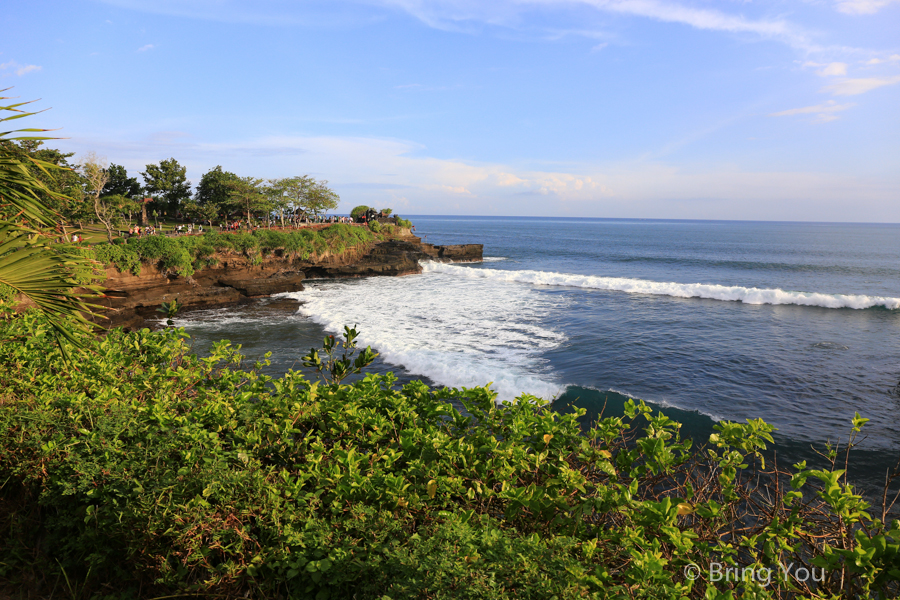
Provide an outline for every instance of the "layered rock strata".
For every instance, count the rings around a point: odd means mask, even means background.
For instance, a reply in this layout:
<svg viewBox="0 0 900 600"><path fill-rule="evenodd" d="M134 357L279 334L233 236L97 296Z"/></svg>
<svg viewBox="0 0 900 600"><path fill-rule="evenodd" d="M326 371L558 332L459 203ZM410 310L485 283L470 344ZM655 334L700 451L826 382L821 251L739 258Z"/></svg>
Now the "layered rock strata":
<svg viewBox="0 0 900 600"><path fill-rule="evenodd" d="M164 302L175 300L186 308L203 308L233 305L278 293L303 290L304 279L376 276L396 276L421 273L420 260L433 260L447 262L472 262L482 260L483 245L477 244L438 246L423 243L414 235L401 239L375 243L363 249L354 249L338 255L326 255L316 260L302 260L286 256L279 252L262 259L261 263L255 264L247 257L235 254L219 254L213 257L215 264L199 270L191 277L185 278L169 273L155 265L143 264L140 274L123 273L111 266L107 270L105 297L96 302L106 307L103 326L121 326L133 329L143 327L147 318L160 316L154 311Z"/></svg>

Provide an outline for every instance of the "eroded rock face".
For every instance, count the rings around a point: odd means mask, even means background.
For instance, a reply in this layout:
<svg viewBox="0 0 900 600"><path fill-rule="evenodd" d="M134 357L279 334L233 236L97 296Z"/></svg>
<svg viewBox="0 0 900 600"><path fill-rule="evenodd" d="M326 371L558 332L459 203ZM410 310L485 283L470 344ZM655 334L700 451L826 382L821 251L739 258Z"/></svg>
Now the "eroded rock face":
<svg viewBox="0 0 900 600"><path fill-rule="evenodd" d="M107 269L105 297L96 303L107 307L103 326L144 327L146 318L156 316L155 311L163 303L177 299L179 304L187 308L201 308L232 305L275 294L303 290L303 280L310 278L324 278L409 275L421 272L420 260L459 261L481 261L483 245L437 246L423 244L419 238L410 235L398 240L380 242L362 250L352 250L340 255L327 255L316 261L304 261L286 256L275 255L264 258L260 264L254 265L247 257L231 254L214 256L218 263L199 270L191 277L185 278L165 272L155 265L144 264L139 276L120 272L113 267Z"/></svg>

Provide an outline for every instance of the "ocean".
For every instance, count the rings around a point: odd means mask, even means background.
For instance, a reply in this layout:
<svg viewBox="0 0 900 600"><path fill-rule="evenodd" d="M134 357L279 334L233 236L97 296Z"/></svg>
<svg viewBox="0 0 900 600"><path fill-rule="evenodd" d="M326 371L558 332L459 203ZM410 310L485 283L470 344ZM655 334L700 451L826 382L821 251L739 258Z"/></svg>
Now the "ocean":
<svg viewBox="0 0 900 600"><path fill-rule="evenodd" d="M484 243L485 262L468 264L425 263L421 276L309 281L304 292L286 294L249 306L186 313L176 322L190 333L199 352L223 337L242 346L250 361L272 351L271 375L300 368L300 357L326 335L356 324L362 343L381 353L374 372L394 371L402 381L418 379L440 386L492 385L500 400L512 400L524 393L551 400L558 411L586 408L585 424L600 415L619 415L626 398L640 399L684 424L684 433L705 442L717 421L761 418L777 428L774 451L781 467L803 460L822 464L815 451L847 439L855 412L870 420L852 459L852 479L873 494L900 454L900 225L607 219L411 216L417 234L434 244Z"/></svg>

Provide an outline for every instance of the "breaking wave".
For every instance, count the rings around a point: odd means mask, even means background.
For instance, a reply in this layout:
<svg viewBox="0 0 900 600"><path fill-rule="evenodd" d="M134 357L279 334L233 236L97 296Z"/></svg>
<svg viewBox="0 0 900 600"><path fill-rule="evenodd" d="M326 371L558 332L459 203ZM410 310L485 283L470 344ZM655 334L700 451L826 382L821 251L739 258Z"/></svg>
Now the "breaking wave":
<svg viewBox="0 0 900 600"><path fill-rule="evenodd" d="M617 291L638 294L660 295L684 298L700 298L756 304L814 306L828 308L843 308L862 309L881 307L892 310L900 308L900 298L849 294L834 294L712 284L663 282L629 278L606 277L528 270L502 270L474 268L428 261L422 264L425 273L441 273L469 279L525 283L548 286L562 286Z"/></svg>

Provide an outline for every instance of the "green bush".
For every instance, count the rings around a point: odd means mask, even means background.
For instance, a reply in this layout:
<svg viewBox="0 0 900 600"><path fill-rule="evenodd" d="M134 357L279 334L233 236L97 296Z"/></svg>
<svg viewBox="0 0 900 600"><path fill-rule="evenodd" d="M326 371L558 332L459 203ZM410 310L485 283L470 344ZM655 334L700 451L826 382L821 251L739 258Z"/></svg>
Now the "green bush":
<svg viewBox="0 0 900 600"><path fill-rule="evenodd" d="M409 220L398 217L397 218L396 216L395 221L398 226L402 228L408 229L412 227L412 222Z"/></svg>
<svg viewBox="0 0 900 600"><path fill-rule="evenodd" d="M368 227L372 232L377 233L381 232L382 228L382 226L380 222L376 221L371 221L368 225Z"/></svg>
<svg viewBox="0 0 900 600"><path fill-rule="evenodd" d="M352 217L355 221L370 209L370 207L363 205L359 205L352 209L350 213L351 219Z"/></svg>
<svg viewBox="0 0 900 600"><path fill-rule="evenodd" d="M109 244L105 242L93 246L63 245L62 249L96 260L104 265L113 265L123 272L140 273L141 262L155 263L164 269L185 277L189 276L198 270L218 262L213 256L216 252L227 253L238 253L250 259L251 264L257 265L262 262L262 257L281 251L291 257L306 260L326 252L338 253L367 244L377 238L366 229L345 224L334 224L322 230L303 229L290 232L262 229L251 232L231 233L208 232L201 235L172 237L152 236L129 238L126 242ZM77 283L87 283L102 276L99 272L85 272L76 274Z"/></svg>
<svg viewBox="0 0 900 600"><path fill-rule="evenodd" d="M760 452L770 440L771 427L760 421L720 424L705 450L678 436L680 425L640 404L628 403L624 417L607 417L582 432L577 413L561 415L533 396L499 406L489 388L434 389L416 381L398 389L393 375L370 375L350 385L314 383L295 371L275 379L259 374L260 362L245 371L236 348L218 342L207 359L191 354L182 331L124 333L118 329L101 339L87 338L75 370L62 361L44 317L33 313L0 322L0 576L20 588L47 593L56 579L74 582L84 597L161 596L335 598L679 598L897 597L900 574L900 526L870 517L867 503L844 483L841 469L809 470L801 463L779 487L766 486ZM706 576L715 562L737 569L780 565L818 569L823 579L814 585L775 574L769 586L753 580L714 580ZM853 432L857 436L865 420L856 419ZM696 564L700 579L687 578Z"/></svg>

